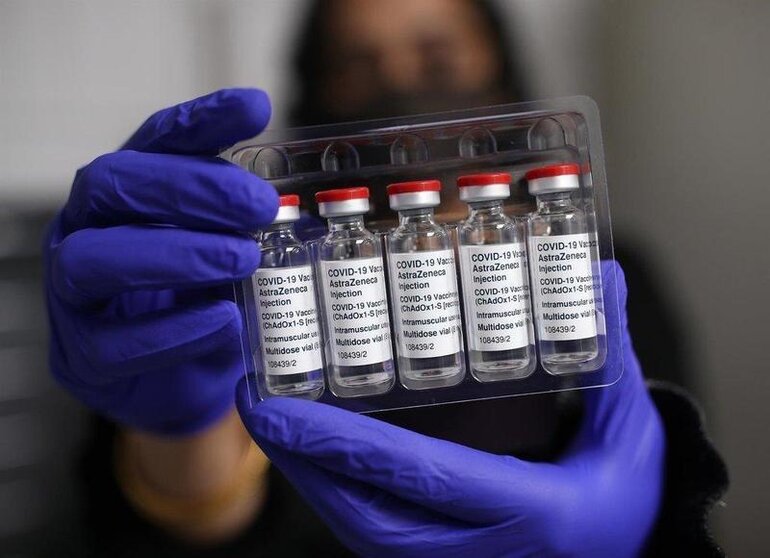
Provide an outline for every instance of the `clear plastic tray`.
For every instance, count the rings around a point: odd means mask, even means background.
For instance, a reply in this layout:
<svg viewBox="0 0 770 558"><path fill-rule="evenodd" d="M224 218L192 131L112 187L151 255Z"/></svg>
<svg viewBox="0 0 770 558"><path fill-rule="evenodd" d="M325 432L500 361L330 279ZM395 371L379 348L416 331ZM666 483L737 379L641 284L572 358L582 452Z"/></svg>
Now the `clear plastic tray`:
<svg viewBox="0 0 770 558"><path fill-rule="evenodd" d="M467 206L459 201L456 180L461 175L502 171L512 175L511 196L505 203L506 214L524 222L535 208L535 199L528 194L524 173L531 169L548 164L568 162L581 165L580 185L571 198L588 216L599 354L592 364L580 372L562 373L547 370L541 363L539 333L537 365L518 378L498 381L479 381L467 361L467 334L464 340L463 379L454 385L415 390L396 368L395 381L383 394L353 397L340 393L329 370L329 334L322 326L320 343L326 348L320 367L325 370L324 387L317 400L356 411L364 412L612 385L623 373L620 339L608 337L607 331L619 337L620 326L604 322L608 315L619 316L618 312L605 313L604 308L618 304L616 292L601 289L600 261L614 259L599 115L596 104L588 97L574 97L412 117L268 132L252 140L236 144L221 156L270 181L281 194L299 194L303 218L296 228L308 245L321 325L325 324L324 293L320 292L318 244L327 231L323 220L318 216L314 193L323 190L362 185L369 186L371 210L366 217L367 227L382 239L386 273L388 269L385 237L397 223L397 214L389 209L386 187L390 183L438 178L442 183L441 204L436 210L437 220L448 225L457 251L456 225L467 217ZM242 350L245 370L253 402L270 397L263 366L256 295L252 279L235 285L235 297L243 316ZM459 266L456 270L461 292L462 280ZM392 310L390 316L391 331L395 331ZM392 346L395 363L398 347ZM465 311L460 309L465 329Z"/></svg>

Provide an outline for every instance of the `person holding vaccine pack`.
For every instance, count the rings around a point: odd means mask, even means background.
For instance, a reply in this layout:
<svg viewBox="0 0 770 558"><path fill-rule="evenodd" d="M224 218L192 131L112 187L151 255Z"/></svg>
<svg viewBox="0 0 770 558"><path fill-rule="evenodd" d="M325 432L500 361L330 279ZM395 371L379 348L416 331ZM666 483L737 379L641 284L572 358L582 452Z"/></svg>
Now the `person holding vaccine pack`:
<svg viewBox="0 0 770 558"><path fill-rule="evenodd" d="M254 276L302 273L303 255L295 250L284 203L269 183L215 156L226 146L259 134L270 120L268 96L255 89L226 89L155 113L118 151L101 156L78 170L67 202L51 225L46 240L46 298L51 326L50 370L63 387L105 419L86 462L89 496L87 510L91 554L116 556L633 556L719 553L702 519L725 483L724 465L703 435L697 410L679 391L645 384L625 315L626 285L616 262L602 262L602 287L621 295L618 306L624 373L616 385L561 400L550 395L363 416L300 398L275 397L252 406L242 378L239 311L230 299L231 284ZM505 101L506 79L499 78L504 66L492 32L498 25L485 4L465 0L398 2L388 21L371 15L380 8L362 0L317 1L308 24L315 29L298 64L305 69L306 84L322 84L295 114L311 124L315 117L348 119L396 110L399 114ZM441 253L440 231L425 210L431 204L410 208L397 197L410 192L393 190L406 232L388 248L407 262ZM470 254L521 242L517 230L472 196L463 245ZM346 265L352 257L378 258L377 251L356 253L345 241L345 233L367 237L333 206L326 212L329 269ZM520 351L525 345L475 349L475 372L518 374L531 354ZM380 355L376 377L340 361L339 382L364 386L393 381L393 359L404 355ZM404 64L401 78L381 44L414 45L406 60L421 60L417 85ZM275 376L274 392L313 390L315 369L311 365L300 376ZM419 377L420 357L409 356L418 381L430 381L432 374L451 379L457 368L431 359L427 378ZM340 84L349 84L345 104L329 101ZM346 42L349 56L338 56L330 36ZM432 108L422 88L443 91ZM243 231L262 230L262 247ZM399 90L378 97L377 82ZM344 203L337 193L318 202ZM473 51L475 64L455 52ZM431 241L412 231L432 230ZM501 220L487 231L479 223ZM356 72L374 73L368 82Z"/></svg>

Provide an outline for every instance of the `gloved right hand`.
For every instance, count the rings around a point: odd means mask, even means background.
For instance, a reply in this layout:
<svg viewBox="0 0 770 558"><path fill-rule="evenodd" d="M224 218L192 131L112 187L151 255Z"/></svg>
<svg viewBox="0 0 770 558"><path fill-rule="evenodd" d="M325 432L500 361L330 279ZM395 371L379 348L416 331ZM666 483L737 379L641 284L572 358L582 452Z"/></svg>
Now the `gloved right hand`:
<svg viewBox="0 0 770 558"><path fill-rule="evenodd" d="M227 296L230 282L248 277L259 266L260 252L255 242L240 231L252 231L270 223L278 210L278 197L272 186L240 168L215 157L222 148L260 133L270 118L270 103L264 92L251 89L222 90L151 115L120 151L101 156L77 172L68 201L49 227L44 246L46 294L50 325L50 368L58 381L89 407L119 423L139 430L169 435L180 435L199 431L222 417L233 405L234 388L243 371L240 341L241 321L237 307Z"/></svg>
<svg viewBox="0 0 770 558"><path fill-rule="evenodd" d="M619 343L622 350L609 366L623 366L622 376L614 385L586 391L583 421L567 450L555 462L536 462L483 452L440 439L432 438L371 418L317 402L275 396L252 405L244 381L239 385L237 399L244 424L274 465L279 468L346 546L363 557L432 557L449 558L558 556L618 558L640 556L657 518L663 493L666 440L661 418L645 386L641 369L633 349L625 312L626 288L621 269L613 262L603 262L602 273L609 342Z"/></svg>

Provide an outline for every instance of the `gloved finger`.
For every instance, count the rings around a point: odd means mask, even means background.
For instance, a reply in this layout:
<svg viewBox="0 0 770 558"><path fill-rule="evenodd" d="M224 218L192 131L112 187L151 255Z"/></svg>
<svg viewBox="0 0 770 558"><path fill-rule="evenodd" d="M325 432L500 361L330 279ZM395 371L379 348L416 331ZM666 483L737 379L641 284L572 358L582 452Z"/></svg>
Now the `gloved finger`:
<svg viewBox="0 0 770 558"><path fill-rule="evenodd" d="M269 183L222 159L126 151L121 151L101 156L77 172L69 199L63 211L63 224L67 233L83 228L135 223L169 224L198 229L254 230L271 223L278 209L278 194Z"/></svg>
<svg viewBox="0 0 770 558"><path fill-rule="evenodd" d="M265 127L270 119L271 109L269 99L266 93L257 89L234 89L221 90L159 111L148 118L124 145L123 149L148 152L165 153L215 155L225 148L245 139L250 138L260 133Z"/></svg>
<svg viewBox="0 0 770 558"><path fill-rule="evenodd" d="M191 306L151 312L130 318L100 318L92 316L85 320L75 316L71 329L59 332L67 342L69 357L75 364L72 369L85 384L97 386L138 374L151 373L155 370L171 368L212 352L229 343L236 342L242 327L241 317L237 306L233 302L217 300Z"/></svg>
<svg viewBox="0 0 770 558"><path fill-rule="evenodd" d="M443 557L466 556L473 539L468 534L468 530L493 531L491 527L473 525L437 513L404 500L376 487L324 469L303 458L267 442L261 442L260 446L274 465L278 467L302 496L344 544L358 555L376 557L390 557L397 548L399 556L439 556Z"/></svg>
<svg viewBox="0 0 770 558"><path fill-rule="evenodd" d="M615 260L603 261L601 265L602 275L602 285L607 333L607 342L619 345L619 360L611 365L623 367L623 373L619 380L614 385L604 389L588 390L587 394L587 403L597 403L588 410L592 412L598 410L597 404L604 404L615 403L626 396L623 394L644 384L630 338L626 306L628 294L624 273L619 264Z"/></svg>
<svg viewBox="0 0 770 558"><path fill-rule="evenodd" d="M181 289L206 287L248 278L260 264L260 251L256 243L245 235L241 235L195 231L171 227L129 225L102 229L83 229L68 236L53 248L51 267L52 286L57 295L74 306L85 306L124 292L173 288Z"/></svg>
<svg viewBox="0 0 770 558"><path fill-rule="evenodd" d="M406 500L446 515L469 522L491 523L518 515L532 503L547 505L547 495L553 492L550 485L556 466L522 461L512 457L489 454L449 442L428 437L367 417L319 403L285 398L271 398L249 408L245 401L246 395L239 393L241 415L248 430L258 443L270 443L304 458L323 468L375 486ZM533 492L543 493L543 497L532 499Z"/></svg>
<svg viewBox="0 0 770 558"><path fill-rule="evenodd" d="M622 330L627 329L628 325L626 308L628 295L627 287L623 270L617 261L613 260L604 260L601 262L602 290L602 295L605 302L605 310L607 314L607 320L608 326L617 323Z"/></svg>
<svg viewBox="0 0 770 558"><path fill-rule="evenodd" d="M616 383L606 387L587 390L585 394L585 403L583 421L581 428L573 443L573 447L585 448L588 443L610 442L618 436L628 436L629 432L621 426L623 418L633 414L634 407L640 405L652 405L645 387L640 365L634 351L627 325L626 302L628 293L622 268L614 261L603 261L602 266L602 285L606 316L608 343L620 343L621 359L614 365L623 367L622 375ZM620 325L612 327L613 323Z"/></svg>

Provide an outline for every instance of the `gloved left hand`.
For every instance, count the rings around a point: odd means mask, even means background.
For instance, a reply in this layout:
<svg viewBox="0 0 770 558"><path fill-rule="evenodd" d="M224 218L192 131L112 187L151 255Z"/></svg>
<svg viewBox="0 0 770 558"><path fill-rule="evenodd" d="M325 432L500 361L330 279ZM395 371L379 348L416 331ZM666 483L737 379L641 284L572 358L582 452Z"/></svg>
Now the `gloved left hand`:
<svg viewBox="0 0 770 558"><path fill-rule="evenodd" d="M626 287L618 266L620 305L607 304L607 323L622 325L607 338L622 339L625 371L615 386L585 391L585 413L582 426L565 455L553 463L537 463L478 451L399 428L374 419L315 402L272 397L251 407L243 381L239 386L238 407L246 426L259 445L317 511L344 544L363 556L457 557L532 556L626 557L640 554L655 521L662 493L665 440L661 421L645 387L626 324L625 307ZM615 300L615 276L612 263L603 265L605 300ZM505 424L490 424L488 428L505 428Z"/></svg>
<svg viewBox="0 0 770 558"><path fill-rule="evenodd" d="M222 148L260 133L271 116L267 94L251 88L220 91L161 111L150 117L120 151L103 155L77 171L69 200L51 225L44 245L46 292L51 330L50 367L57 380L83 403L120 424L140 430L169 435L189 434L209 426L234 407L233 390L243 371L240 340L241 324L240 312L232 300L232 281L249 277L260 263L260 250L254 241L241 231L252 231L271 222L278 209L278 195L269 183L215 156Z"/></svg>

